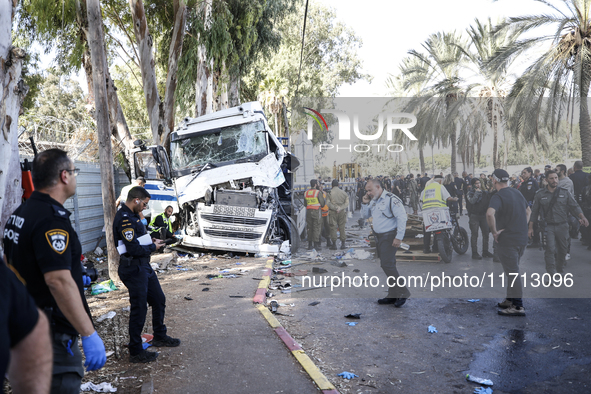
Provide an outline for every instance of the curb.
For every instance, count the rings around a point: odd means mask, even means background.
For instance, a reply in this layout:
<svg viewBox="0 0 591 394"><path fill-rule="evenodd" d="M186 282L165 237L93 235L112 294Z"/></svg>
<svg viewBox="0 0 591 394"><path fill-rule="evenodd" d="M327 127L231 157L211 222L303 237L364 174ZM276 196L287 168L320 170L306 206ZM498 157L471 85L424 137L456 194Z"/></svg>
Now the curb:
<svg viewBox="0 0 591 394"><path fill-rule="evenodd" d="M291 336L271 312L263 305L266 301L266 294L270 281L274 259L270 258L266 263L263 278L259 283L258 288L253 299L253 303L257 304L256 307L261 313L279 337L304 369L324 394L339 394L334 385L331 384L326 377L314 363L300 346Z"/></svg>

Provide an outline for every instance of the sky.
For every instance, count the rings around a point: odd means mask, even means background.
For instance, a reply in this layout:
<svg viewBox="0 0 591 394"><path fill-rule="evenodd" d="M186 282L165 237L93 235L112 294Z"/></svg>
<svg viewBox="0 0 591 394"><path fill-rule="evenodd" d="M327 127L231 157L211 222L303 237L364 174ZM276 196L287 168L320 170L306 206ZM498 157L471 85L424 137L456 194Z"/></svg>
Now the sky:
<svg viewBox="0 0 591 394"><path fill-rule="evenodd" d="M354 84L341 87L339 97L364 97L387 96L386 80L390 73L396 73L401 59L405 57L410 49L420 49L422 44L430 34L440 31L463 31L474 22L475 17L484 20L490 16L494 22L498 18L542 13L548 11L548 7L532 0L501 0L494 2L490 0L368 0L364 2L348 0L313 0L319 1L336 10L337 18L353 29L364 42L358 53L364 64L364 72L373 76L373 82L360 81Z"/></svg>

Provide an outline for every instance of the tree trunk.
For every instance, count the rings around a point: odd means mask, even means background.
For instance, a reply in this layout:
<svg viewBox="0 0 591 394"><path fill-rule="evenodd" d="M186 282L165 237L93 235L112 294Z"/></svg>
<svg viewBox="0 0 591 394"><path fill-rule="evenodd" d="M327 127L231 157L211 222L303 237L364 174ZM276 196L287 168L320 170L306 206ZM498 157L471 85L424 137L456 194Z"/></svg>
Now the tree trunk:
<svg viewBox="0 0 591 394"><path fill-rule="evenodd" d="M106 58L104 49L103 24L100 8L99 0L87 0L87 10L89 31L88 42L90 48L92 64L95 97L96 119L99 145L99 156L101 175L101 184L105 227L108 257L109 275L112 280L119 282L117 271L119 260L119 256L114 242L113 227L113 221L115 214L115 200L113 162L109 121L109 112L106 83Z"/></svg>
<svg viewBox="0 0 591 394"><path fill-rule="evenodd" d="M22 200L22 186L21 182L22 176L19 161L18 138L18 119L22 103L27 92L28 88L21 79L21 70L25 52L21 49L12 47L12 37L11 32L13 13L17 3L10 0L0 0L0 234L4 234L4 226L9 217L20 204ZM0 256L3 256L3 248L0 244Z"/></svg>
<svg viewBox="0 0 591 394"><path fill-rule="evenodd" d="M425 161L424 157L423 148L421 147L419 147L419 152L420 170L420 174L422 175L426 172L425 169Z"/></svg>
<svg viewBox="0 0 591 394"><path fill-rule="evenodd" d="M492 97L492 108L491 125L493 133L493 154L492 152L493 165L494 169L499 168L498 153L498 122L499 122L497 109L498 111L496 100Z"/></svg>
<svg viewBox="0 0 591 394"><path fill-rule="evenodd" d="M174 129L175 100L174 97L177 85L178 61L182 54L182 48L184 40L187 14L187 8L185 0L175 0L175 7L176 11L175 16L175 22L172 39L169 50L168 69L167 78L165 87L164 110L164 132L160 139L160 144L165 144L169 135Z"/></svg>
<svg viewBox="0 0 591 394"><path fill-rule="evenodd" d="M212 61L208 59L205 46L201 44L198 49L198 59L199 59L197 72L195 100L196 100L195 113L195 117L202 116L213 112L213 96ZM212 0L204 0L201 2L199 15L203 18L203 22L207 30L210 24L210 19Z"/></svg>
<svg viewBox="0 0 591 394"><path fill-rule="evenodd" d="M582 155L582 160L585 167L591 166L591 118L589 114L588 103L588 95L591 78L587 76L587 72L582 72L582 80L580 88L580 116L579 120Z"/></svg>
<svg viewBox="0 0 591 394"><path fill-rule="evenodd" d="M229 101L228 102L229 107L235 107L240 105L240 96L239 92L240 88L240 77L237 72L231 72L230 79L228 97Z"/></svg>
<svg viewBox="0 0 591 394"><path fill-rule="evenodd" d="M164 131L164 127L161 114L162 110L162 103L158 94L155 70L155 64L152 51L153 39L149 32L144 8L142 0L129 0L135 35L138 47L140 65L143 87L154 144L159 144L162 135Z"/></svg>

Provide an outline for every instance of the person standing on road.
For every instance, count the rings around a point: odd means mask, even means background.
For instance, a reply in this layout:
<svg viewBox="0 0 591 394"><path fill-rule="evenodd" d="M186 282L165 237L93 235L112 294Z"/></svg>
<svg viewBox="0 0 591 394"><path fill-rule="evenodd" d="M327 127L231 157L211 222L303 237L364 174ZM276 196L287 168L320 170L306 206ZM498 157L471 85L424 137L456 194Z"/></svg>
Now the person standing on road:
<svg viewBox="0 0 591 394"><path fill-rule="evenodd" d="M324 190L323 183L319 183L319 189L322 195L325 200L325 205L321 207L321 236L325 239L327 243L327 247L331 247L330 229L329 214L329 209L327 197L328 195Z"/></svg>
<svg viewBox="0 0 591 394"><path fill-rule="evenodd" d="M519 189L522 194L527 202L529 207L532 207L535 194L539 189L539 185L536 179L534 178L532 168L530 167L526 167L521 174L523 181ZM540 236L538 227L537 222L534 227L534 231L533 240L532 244L527 247L540 247Z"/></svg>
<svg viewBox="0 0 591 394"><path fill-rule="evenodd" d="M545 255L546 271L551 275L563 272L568 246L569 230L568 217L569 213L578 218L580 223L586 227L590 224L585 217L581 209L570 192L558 186L558 176L555 171L551 170L547 172L547 180L548 184L546 188L542 189L535 195L529 227L528 235L533 237L533 226L538 219L538 215L541 215L546 224L546 234Z"/></svg>
<svg viewBox="0 0 591 394"><path fill-rule="evenodd" d="M117 246L121 241L127 251L121 255L118 273L121 280L129 291L130 300L129 341L130 363L145 363L156 360L158 352L149 352L143 349L141 335L145 322L148 303L152 308L152 319L154 334L151 346L160 347L175 347L180 345L180 340L167 336L167 329L164 324L165 308L165 297L156 274L149 264L150 254L164 246L164 241L153 239L147 244L140 243L139 238L148 234L147 233L139 218L139 214L142 210L147 208L151 196L144 188L137 186L129 191L126 203L115 215L113 226L114 239Z"/></svg>
<svg viewBox="0 0 591 394"><path fill-rule="evenodd" d="M458 199L458 211L460 215L463 215L463 197L465 193L464 192L464 183L463 179L459 177L457 172L454 172L454 177L453 181L456 187L456 191Z"/></svg>
<svg viewBox="0 0 591 394"><path fill-rule="evenodd" d="M410 296L410 291L405 287L400 287L396 286L399 273L396 267L396 251L400 246L405 233L406 227L407 215L401 200L393 194L388 192L384 191L378 181L370 180L366 185L366 194L363 198L362 203L362 217L366 219L373 217L372 226L377 239L377 249L380 260L381 267L388 278L388 297L377 300L379 304L394 304L395 307L401 307Z"/></svg>
<svg viewBox="0 0 591 394"><path fill-rule="evenodd" d="M304 195L304 201L306 208L306 225L308 240L308 250L312 250L315 246L317 250L321 250L320 238L321 226L321 207L325 205L325 201L323 196L318 189L316 179L311 179L310 184L311 188L307 190Z"/></svg>
<svg viewBox="0 0 591 394"><path fill-rule="evenodd" d="M84 371L81 354L78 344L78 336L82 335L82 345L86 358L85 367L90 371L102 368L106 361L105 347L94 327L91 314L84 293L84 285L90 284L90 278L83 276L81 262L82 246L70 221L71 212L64 208L65 201L76 193L76 177L79 171L63 149L49 149L38 154L33 161L32 179L35 189L30 198L17 208L8 220L4 233L4 250L8 265L25 285L38 307L46 313L52 329L53 357L53 376L51 384L51 394L78 394Z"/></svg>
<svg viewBox="0 0 591 394"><path fill-rule="evenodd" d="M332 181L332 186L327 203L330 210L329 218L330 222L330 236L332 243L330 250L336 250L337 229L339 231L341 243L340 249L343 250L346 248L346 235L345 228L347 217L347 212L349 204L349 198L348 194L339 188L339 183L336 179Z"/></svg>
<svg viewBox="0 0 591 394"><path fill-rule="evenodd" d="M522 193L508 186L509 175L504 169L496 169L493 173L493 181L496 192L492 195L486 216L489 228L493 235L496 244L495 253L498 257L503 267L507 282L507 298L502 302L497 306L503 309L497 312L505 316L525 316L522 298L522 280L519 274L519 262L524 252L528 239L528 222L530 218L531 210Z"/></svg>
<svg viewBox="0 0 591 394"><path fill-rule="evenodd" d="M422 206L422 210L433 208L440 208L447 207L449 202L457 201L457 197L451 197L446 188L442 186L443 177L439 175L436 175L433 180L426 185L421 195ZM423 225L423 253L431 253L430 242L431 244L431 232L425 231L425 227ZM433 252L436 252L437 247L435 242Z"/></svg>
<svg viewBox="0 0 591 394"><path fill-rule="evenodd" d="M416 180L414 179L414 175L410 173L409 177L408 186L407 186L409 194L409 204L413 211L413 215L417 215L418 211L419 199L419 194L418 189L419 187Z"/></svg>
<svg viewBox="0 0 591 394"><path fill-rule="evenodd" d="M568 177L573 181L574 193L575 200L579 203L582 199L582 194L584 189L587 184L587 178L588 174L582 171L583 167L583 161L576 161L573 166L574 172Z"/></svg>
<svg viewBox="0 0 591 394"><path fill-rule="evenodd" d="M484 257L490 258L495 257L489 251L489 229L486 218L486 213L489 205L490 197L489 192L481 190L480 179L475 178L471 181L473 186L466 196L466 202L469 218L469 225L471 233L471 239L472 259L480 260ZM477 242L479 228L482 234L482 257L478 252Z"/></svg>

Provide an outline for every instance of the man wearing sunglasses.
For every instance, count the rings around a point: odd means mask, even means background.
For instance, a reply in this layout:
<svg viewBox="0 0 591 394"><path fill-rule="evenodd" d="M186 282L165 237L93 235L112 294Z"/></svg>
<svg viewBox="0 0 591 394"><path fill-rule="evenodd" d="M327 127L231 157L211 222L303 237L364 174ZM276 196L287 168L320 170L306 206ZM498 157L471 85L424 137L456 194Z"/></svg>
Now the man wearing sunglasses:
<svg viewBox="0 0 591 394"><path fill-rule="evenodd" d="M165 297L156 274L150 266L150 254L166 245L163 240L150 238L139 216L142 211L147 208L151 196L143 187L135 186L129 192L125 204L115 215L113 226L116 245L125 245L126 251L121 254L118 273L121 280L129 290L130 302L129 335L130 339L129 350L131 363L146 363L156 360L158 352L149 352L143 348L141 336L147 312L147 303L152 307L154 338L151 344L156 347L175 347L180 345L180 340L167 336L167 329L164 324L165 306ZM142 240L147 236L147 242Z"/></svg>
<svg viewBox="0 0 591 394"><path fill-rule="evenodd" d="M99 369L106 363L105 347L94 326L84 293L83 275L80 260L82 250L80 241L70 222L70 213L62 204L76 192L76 176L79 172L65 152L59 149L49 149L38 154L33 161L32 176L35 189L30 198L9 217L4 231L4 249L8 265L25 285L38 307L46 313L51 326L53 349L53 374L50 393L79 393L83 375L82 356L78 344L78 335L82 336L82 345L86 358L87 371Z"/></svg>

